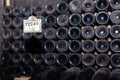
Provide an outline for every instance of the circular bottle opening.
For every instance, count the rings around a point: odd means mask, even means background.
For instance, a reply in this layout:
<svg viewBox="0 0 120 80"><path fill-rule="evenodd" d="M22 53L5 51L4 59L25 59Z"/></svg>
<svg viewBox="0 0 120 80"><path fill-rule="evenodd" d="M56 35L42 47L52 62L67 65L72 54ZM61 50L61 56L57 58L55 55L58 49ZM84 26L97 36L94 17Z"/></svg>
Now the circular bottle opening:
<svg viewBox="0 0 120 80"><path fill-rule="evenodd" d="M70 28L69 32L67 33L69 33L69 37L72 39L75 39L80 38L81 31L80 30L78 27L72 27L74 28Z"/></svg>
<svg viewBox="0 0 120 80"><path fill-rule="evenodd" d="M34 63L37 64L41 64L43 62L43 58L41 54L36 54L34 57Z"/></svg>
<svg viewBox="0 0 120 80"><path fill-rule="evenodd" d="M110 47L113 52L120 52L120 40L119 39L115 39L111 41L113 42L110 43Z"/></svg>
<svg viewBox="0 0 120 80"><path fill-rule="evenodd" d="M120 54L115 53L115 55L114 53L111 57L111 64L115 67L120 67Z"/></svg>
<svg viewBox="0 0 120 80"><path fill-rule="evenodd" d="M76 26L74 25L79 25L81 21L81 18L79 14L74 14L70 15L70 16L69 20L70 24Z"/></svg>
<svg viewBox="0 0 120 80"><path fill-rule="evenodd" d="M55 55L51 53L47 53L45 56L45 63L48 65L52 65L56 63Z"/></svg>
<svg viewBox="0 0 120 80"><path fill-rule="evenodd" d="M45 8L45 12L48 14L53 14L55 11L55 6L53 5L46 5Z"/></svg>
<svg viewBox="0 0 120 80"><path fill-rule="evenodd" d="M19 63L20 62L22 58L21 53L16 53L14 54L13 54L12 58L12 62L15 63Z"/></svg>
<svg viewBox="0 0 120 80"><path fill-rule="evenodd" d="M108 36L109 32L107 28L107 26L98 26L95 32L96 36L99 38L106 38Z"/></svg>
<svg viewBox="0 0 120 80"><path fill-rule="evenodd" d="M109 56L105 54L98 54L96 58L96 61L97 65L101 66L102 67L107 66L109 63Z"/></svg>
<svg viewBox="0 0 120 80"><path fill-rule="evenodd" d="M61 2L57 4L57 9L56 9L58 13L65 13L68 9L68 4L64 1Z"/></svg>
<svg viewBox="0 0 120 80"><path fill-rule="evenodd" d="M45 19L45 22L46 26L50 27L55 25L56 21L56 17L52 15L48 15Z"/></svg>
<svg viewBox="0 0 120 80"><path fill-rule="evenodd" d="M89 26L85 26L82 30L82 34L83 38L88 39L90 39L94 37L94 31L93 27Z"/></svg>
<svg viewBox="0 0 120 80"><path fill-rule="evenodd" d="M114 9L120 9L120 1L118 0L111 0L110 2L110 6Z"/></svg>
<svg viewBox="0 0 120 80"><path fill-rule="evenodd" d="M98 52L107 52L109 48L109 43L105 40L99 40L96 44L96 48Z"/></svg>
<svg viewBox="0 0 120 80"><path fill-rule="evenodd" d="M95 19L94 15L90 13L87 13L83 16L82 20L85 25L92 25L94 23Z"/></svg>
<svg viewBox="0 0 120 80"><path fill-rule="evenodd" d="M69 3L69 10L72 12L76 12L81 13L81 9L80 2L79 2L76 0L72 1Z"/></svg>
<svg viewBox="0 0 120 80"><path fill-rule="evenodd" d="M64 53L60 54L58 54L57 58L56 56L57 62L59 65L63 65L67 64L68 60L68 58L66 54Z"/></svg>
<svg viewBox="0 0 120 80"><path fill-rule="evenodd" d="M55 42L50 40L47 40L44 45L44 48L46 52L53 52L55 49Z"/></svg>
<svg viewBox="0 0 120 80"><path fill-rule="evenodd" d="M82 59L82 63L86 66L90 66L94 65L95 61L95 56L93 54L89 53L88 53L84 55L83 55Z"/></svg>
<svg viewBox="0 0 120 80"><path fill-rule="evenodd" d="M99 12L96 17L96 20L98 24L105 24L109 21L109 17L107 13L105 12Z"/></svg>
<svg viewBox="0 0 120 80"><path fill-rule="evenodd" d="M107 0L98 0L96 3L96 8L99 10L106 10L108 8L109 4Z"/></svg>
<svg viewBox="0 0 120 80"><path fill-rule="evenodd" d="M110 16L110 19L112 23L116 24L120 24L120 11L118 10L116 10L112 12Z"/></svg>
<svg viewBox="0 0 120 80"><path fill-rule="evenodd" d="M44 37L47 39L54 39L56 36L56 32L55 28L46 28L44 33Z"/></svg>
<svg viewBox="0 0 120 80"><path fill-rule="evenodd" d="M24 64L28 64L32 62L32 55L28 53L26 53L22 55L22 61Z"/></svg>
<svg viewBox="0 0 120 80"><path fill-rule="evenodd" d="M115 38L120 38L120 25L114 25L110 30L111 36Z"/></svg>
<svg viewBox="0 0 120 80"><path fill-rule="evenodd" d="M94 42L90 40L85 40L82 45L82 47L83 51L88 52L90 52L94 51L95 47Z"/></svg>
<svg viewBox="0 0 120 80"><path fill-rule="evenodd" d="M80 55L76 54L72 54L72 56L71 54L69 58L69 62L72 66L76 66L80 64L81 63L81 59Z"/></svg>
<svg viewBox="0 0 120 80"><path fill-rule="evenodd" d="M81 48L81 43L78 41L74 40L70 42L69 47L70 51L73 52L79 52Z"/></svg>
<svg viewBox="0 0 120 80"><path fill-rule="evenodd" d="M57 38L62 39L63 39L67 38L68 34L68 29L64 27L60 27L60 29L59 27L56 33L57 37Z"/></svg>
<svg viewBox="0 0 120 80"><path fill-rule="evenodd" d="M39 15L44 13L44 8L43 7L39 5L40 6L35 6L34 9L34 14L38 16Z"/></svg>
<svg viewBox="0 0 120 80"><path fill-rule="evenodd" d="M67 25L69 21L68 15L64 14L62 14L58 16L57 19L57 24L62 27Z"/></svg>
<svg viewBox="0 0 120 80"><path fill-rule="evenodd" d="M58 52L66 52L68 49L68 42L64 40L59 40L56 45L56 48Z"/></svg>

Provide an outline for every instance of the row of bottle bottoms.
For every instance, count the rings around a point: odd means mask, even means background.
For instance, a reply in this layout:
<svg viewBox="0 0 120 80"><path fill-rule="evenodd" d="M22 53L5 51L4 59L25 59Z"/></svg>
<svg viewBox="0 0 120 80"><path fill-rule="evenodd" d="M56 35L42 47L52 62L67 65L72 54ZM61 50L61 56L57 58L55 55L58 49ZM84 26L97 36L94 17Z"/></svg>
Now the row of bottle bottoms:
<svg viewBox="0 0 120 80"><path fill-rule="evenodd" d="M81 13L92 12L107 11L119 10L120 8L120 4L119 0L110 0L110 3L109 0L95 0L97 1L91 0L82 0L84 1L80 0L81 1L76 0L72 0L67 2L65 1L61 1L55 5L56 4L49 4L45 5L41 4L37 5L36 4L31 7L30 5L23 7L17 6L14 8L13 9L9 7L4 8L3 11L3 15L12 15L17 16L23 14L25 14L23 15L27 17L30 16L32 14L38 15L45 14L54 14L56 12L62 14L68 12L68 11L74 13ZM110 8L109 6L110 4Z"/></svg>
<svg viewBox="0 0 120 80"><path fill-rule="evenodd" d="M73 53L69 54L63 53L56 54L54 53L38 54L32 54L34 55L27 53L22 54L20 53L16 53L12 54L8 53L3 53L2 56L2 60L4 65L6 65L10 64L12 66L11 64L24 64L28 65L28 64L32 65L30 64L42 65L46 65L50 66L54 65L67 66L78 66L89 67L91 66L96 68L97 65L97 68L106 67L108 67L109 68L111 64L111 67L115 68L119 68L120 66L119 62L120 60L120 54L118 53L114 53L110 56L107 54L102 53L100 54L95 55L91 53L87 53L82 55L78 53Z"/></svg>
<svg viewBox="0 0 120 80"><path fill-rule="evenodd" d="M14 30L7 28L3 29L3 39L25 39L25 40L29 39L33 36L37 39L92 39L96 37L97 38L102 38L100 39L112 37L113 38L120 38L120 29L119 31L120 25L114 25L109 29L107 26L103 25L99 25L101 26L97 26L95 30L92 26L85 26L81 29L78 27L70 27L69 29L66 27L60 27L57 29L51 27L49 28L43 29L41 33L22 33L24 32L20 29L12 29Z"/></svg>
<svg viewBox="0 0 120 80"><path fill-rule="evenodd" d="M2 43L2 50L5 51L23 52L34 52L32 53L39 52L49 52L47 53L54 52L74 52L72 53L81 52L95 52L95 51L103 53L104 52L112 51L115 52L120 52L120 39L113 39L110 43L104 39L101 39L96 42L96 43L91 40L85 40L82 42L78 40L73 40L69 41L65 40L57 40L59 41L51 40L42 41L38 40L32 39L29 41L15 41L11 42L7 40Z"/></svg>
<svg viewBox="0 0 120 80"><path fill-rule="evenodd" d="M109 13L104 11L100 11L100 12L94 14L92 13L87 13L80 15L79 13L65 14L61 14L57 16L54 14L55 15L50 15L44 16L44 17L40 15L41 16L37 16L38 19L42 19L42 23L40 24L44 24L43 26L53 27L54 26L75 26L84 25L88 26L89 25L93 25L98 24L96 25L101 24L99 25L108 24L120 24L119 20L120 20L119 18L120 10L116 10L110 13L109 11ZM20 27L18 28L22 27L23 23L23 19L24 20L28 18L19 17L21 16L13 17L5 16L3 20L3 26L6 27L10 27L12 26L16 28Z"/></svg>

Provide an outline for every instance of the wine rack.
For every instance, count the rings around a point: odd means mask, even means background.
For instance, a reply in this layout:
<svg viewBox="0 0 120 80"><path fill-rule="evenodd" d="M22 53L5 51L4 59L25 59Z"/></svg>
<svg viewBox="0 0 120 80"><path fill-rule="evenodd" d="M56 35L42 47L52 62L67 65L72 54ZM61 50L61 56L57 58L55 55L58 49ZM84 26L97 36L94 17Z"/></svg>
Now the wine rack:
<svg viewBox="0 0 120 80"><path fill-rule="evenodd" d="M120 77L117 75L120 75L120 36L120 0L51 0L53 1L45 0L20 0L22 1L14 0L8 0L10 5L6 7L6 2L0 1L3 4L0 4L1 12L0 19L1 17L0 24L1 24L0 31L1 35L0 40L1 45L0 54L1 59L0 62L1 63L0 70L0 80L12 80L17 77L24 76L31 77L30 80L120 80ZM27 32L29 33L24 32L24 20L28 19L31 15L34 22L34 18L40 19L42 23L41 22L42 28L42 32Z"/></svg>

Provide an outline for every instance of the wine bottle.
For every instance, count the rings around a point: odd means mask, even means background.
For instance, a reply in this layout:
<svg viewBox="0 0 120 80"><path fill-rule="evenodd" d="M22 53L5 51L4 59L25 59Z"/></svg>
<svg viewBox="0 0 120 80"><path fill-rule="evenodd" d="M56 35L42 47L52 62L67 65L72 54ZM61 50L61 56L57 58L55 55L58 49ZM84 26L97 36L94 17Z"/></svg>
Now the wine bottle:
<svg viewBox="0 0 120 80"><path fill-rule="evenodd" d="M94 75L96 70L95 69L91 67L86 67L88 68L85 68L79 71L79 73L77 75L76 80L92 80L93 75Z"/></svg>
<svg viewBox="0 0 120 80"><path fill-rule="evenodd" d="M2 26L8 28L12 26L12 19L9 17L5 17L3 20L2 24L4 25Z"/></svg>
<svg viewBox="0 0 120 80"><path fill-rule="evenodd" d="M94 51L95 47L95 43L91 40L85 40L82 44L82 48L84 52L90 52Z"/></svg>
<svg viewBox="0 0 120 80"><path fill-rule="evenodd" d="M58 39L66 39L68 35L68 29L64 27L59 27L56 32L56 35Z"/></svg>
<svg viewBox="0 0 120 80"><path fill-rule="evenodd" d="M69 49L70 51L75 53L80 51L81 49L82 43L80 41L76 40L71 40L73 41L70 41L69 45Z"/></svg>
<svg viewBox="0 0 120 80"><path fill-rule="evenodd" d="M2 33L3 39L11 39L12 35L12 33L11 29L7 28L6 28L4 29L3 30L3 35Z"/></svg>
<svg viewBox="0 0 120 80"><path fill-rule="evenodd" d="M56 57L57 64L62 66L67 64L68 62L68 55L64 53L59 53Z"/></svg>
<svg viewBox="0 0 120 80"><path fill-rule="evenodd" d="M71 66L78 66L81 62L82 58L81 60L81 55L76 53L72 54L71 54L69 58L69 62Z"/></svg>
<svg viewBox="0 0 120 80"><path fill-rule="evenodd" d="M83 55L82 58L82 63L86 66L93 66L95 63L95 56L94 55L90 53L87 53Z"/></svg>
<svg viewBox="0 0 120 80"><path fill-rule="evenodd" d="M85 13L82 17L82 21L84 25L93 25L95 21L95 18L93 14L91 13Z"/></svg>
<svg viewBox="0 0 120 80"><path fill-rule="evenodd" d="M56 10L55 5L51 4L49 4L45 6L45 10L46 14L53 14L55 11Z"/></svg>
<svg viewBox="0 0 120 80"><path fill-rule="evenodd" d="M96 8L99 10L107 10L109 6L109 4L108 0L97 0L96 3Z"/></svg>
<svg viewBox="0 0 120 80"><path fill-rule="evenodd" d="M110 47L113 52L120 52L120 39L113 39L110 44Z"/></svg>
<svg viewBox="0 0 120 80"><path fill-rule="evenodd" d="M97 70L92 79L93 80L109 80L110 76L110 70L107 68L101 68Z"/></svg>
<svg viewBox="0 0 120 80"><path fill-rule="evenodd" d="M76 79L76 76L80 70L78 67L72 67L68 69L61 74L61 80L72 80Z"/></svg>
<svg viewBox="0 0 120 80"><path fill-rule="evenodd" d="M24 64L28 64L32 62L33 58L31 54L29 53L24 53L22 56L22 61Z"/></svg>
<svg viewBox="0 0 120 80"><path fill-rule="evenodd" d="M22 28L23 22L23 21L22 17L15 17L13 20L13 26L16 28Z"/></svg>
<svg viewBox="0 0 120 80"><path fill-rule="evenodd" d="M13 42L12 45L12 50L16 52L18 52L22 50L23 45L22 41L19 41L17 40Z"/></svg>
<svg viewBox="0 0 120 80"><path fill-rule="evenodd" d="M97 41L99 42L96 43L96 48L98 52L107 52L109 48L109 44L108 41L105 40L105 39L101 39Z"/></svg>
<svg viewBox="0 0 120 80"><path fill-rule="evenodd" d="M94 12L95 7L94 2L94 0L84 0L82 4L82 10L85 12Z"/></svg>
<svg viewBox="0 0 120 80"><path fill-rule="evenodd" d="M86 39L90 39L94 37L94 28L91 26L85 26L82 30L82 37Z"/></svg>
<svg viewBox="0 0 120 80"><path fill-rule="evenodd" d="M102 25L99 26L98 25L95 31L95 35L99 38L104 38L108 37L109 33L109 31L107 27L108 26Z"/></svg>
<svg viewBox="0 0 120 80"><path fill-rule="evenodd" d="M55 44L56 45L55 41L51 40L46 40L44 46L45 51L49 53L55 51L55 46L56 48Z"/></svg>
<svg viewBox="0 0 120 80"><path fill-rule="evenodd" d="M30 65L24 65L22 70L22 74L25 76L31 76L32 75L34 70L32 66Z"/></svg>
<svg viewBox="0 0 120 80"><path fill-rule="evenodd" d="M81 22L81 17L78 13L75 13L71 14L69 18L69 22L71 25L76 26L80 24Z"/></svg>
<svg viewBox="0 0 120 80"><path fill-rule="evenodd" d="M21 53L14 53L12 56L12 62L15 64L19 64L21 62L22 58L22 57Z"/></svg>
<svg viewBox="0 0 120 80"><path fill-rule="evenodd" d="M62 1L58 3L56 7L57 12L59 13L63 13L67 12L68 8L68 3L64 1Z"/></svg>
<svg viewBox="0 0 120 80"><path fill-rule="evenodd" d="M44 37L47 39L55 39L56 37L56 29L51 27L52 28L46 28L44 32Z"/></svg>
<svg viewBox="0 0 120 80"><path fill-rule="evenodd" d="M32 6L24 6L23 9L23 13L25 17L30 17L28 16L32 15L33 12L31 11L33 11L31 7Z"/></svg>
<svg viewBox="0 0 120 80"><path fill-rule="evenodd" d="M81 34L81 31L79 27L71 27L68 32L69 37L72 39L76 39L80 38Z"/></svg>
<svg viewBox="0 0 120 80"><path fill-rule="evenodd" d="M10 7L4 7L2 11L2 14L5 16L10 16L12 13L12 8Z"/></svg>
<svg viewBox="0 0 120 80"><path fill-rule="evenodd" d="M110 58L112 66L119 68L120 66L120 54L119 53L115 53L113 54L112 54L111 58Z"/></svg>
<svg viewBox="0 0 120 80"><path fill-rule="evenodd" d="M45 11L43 6L39 5L36 5L33 10L34 14L37 16L42 15L44 12Z"/></svg>
<svg viewBox="0 0 120 80"><path fill-rule="evenodd" d="M103 67L107 66L109 63L110 58L109 57L107 54L98 54L96 57L96 62L98 66Z"/></svg>
<svg viewBox="0 0 120 80"><path fill-rule="evenodd" d="M64 40L58 40L58 42L56 42L56 48L58 52L66 52L67 51L69 46L68 41Z"/></svg>
<svg viewBox="0 0 120 80"><path fill-rule="evenodd" d="M18 6L15 6L12 11L14 17L15 16L21 16L23 12L22 11L22 7Z"/></svg>
<svg viewBox="0 0 120 80"><path fill-rule="evenodd" d="M53 66L49 67L49 69L43 72L44 76L42 79L43 80L43 79L48 80L60 80L61 75L66 69L67 68L56 66Z"/></svg>
<svg viewBox="0 0 120 80"><path fill-rule="evenodd" d="M120 76L119 78L120 73L120 69L114 69L111 73L110 80L120 80Z"/></svg>
<svg viewBox="0 0 120 80"><path fill-rule="evenodd" d="M45 25L49 27L51 27L55 25L56 23L56 17L53 15L49 15L45 17Z"/></svg>
<svg viewBox="0 0 120 80"><path fill-rule="evenodd" d="M120 15L120 10L116 10L112 12L110 16L110 19L112 23L116 24L120 24L120 17L119 13Z"/></svg>
<svg viewBox="0 0 120 80"><path fill-rule="evenodd" d="M96 19L97 23L102 25L103 24L107 24L109 20L109 17L107 12L103 11L99 12L96 16Z"/></svg>
<svg viewBox="0 0 120 80"><path fill-rule="evenodd" d="M43 58L44 58L42 54L35 54L33 58L34 63L37 64L42 64L43 62Z"/></svg>
<svg viewBox="0 0 120 80"><path fill-rule="evenodd" d="M69 3L69 10L73 13L81 13L82 11L81 5L81 1L75 0L71 0Z"/></svg>
<svg viewBox="0 0 120 80"><path fill-rule="evenodd" d="M56 58L55 60L56 56L54 53L47 53L46 55L45 53L44 60L46 65L52 65L56 63Z"/></svg>
<svg viewBox="0 0 120 80"><path fill-rule="evenodd" d="M16 40L18 40L22 38L22 30L20 29L14 29L12 33L12 38Z"/></svg>
<svg viewBox="0 0 120 80"><path fill-rule="evenodd" d="M2 43L2 49L3 51L7 51L11 50L11 46L12 46L11 42L10 42L6 40Z"/></svg>
<svg viewBox="0 0 120 80"><path fill-rule="evenodd" d="M120 25L113 25L111 29L110 28L110 33L113 38L120 38Z"/></svg>
<svg viewBox="0 0 120 80"><path fill-rule="evenodd" d="M5 53L3 53L1 54L1 58L3 65L9 64L11 62L12 58L11 53L7 52Z"/></svg>
<svg viewBox="0 0 120 80"><path fill-rule="evenodd" d="M69 21L69 19L68 15L64 14L60 14L57 18L57 24L62 27L68 25Z"/></svg>
<svg viewBox="0 0 120 80"><path fill-rule="evenodd" d="M112 9L120 9L120 1L118 0L110 0L110 5Z"/></svg>

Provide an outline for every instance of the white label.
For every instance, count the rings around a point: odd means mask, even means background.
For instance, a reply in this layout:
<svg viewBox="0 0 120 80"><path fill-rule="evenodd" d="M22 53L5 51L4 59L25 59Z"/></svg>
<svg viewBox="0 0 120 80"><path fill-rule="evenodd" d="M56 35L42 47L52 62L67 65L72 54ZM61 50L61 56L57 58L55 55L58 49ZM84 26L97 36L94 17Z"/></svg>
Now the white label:
<svg viewBox="0 0 120 80"><path fill-rule="evenodd" d="M23 32L26 33L38 33L42 32L42 19L37 19L36 17L32 16L31 16L27 19L29 20L23 20Z"/></svg>

